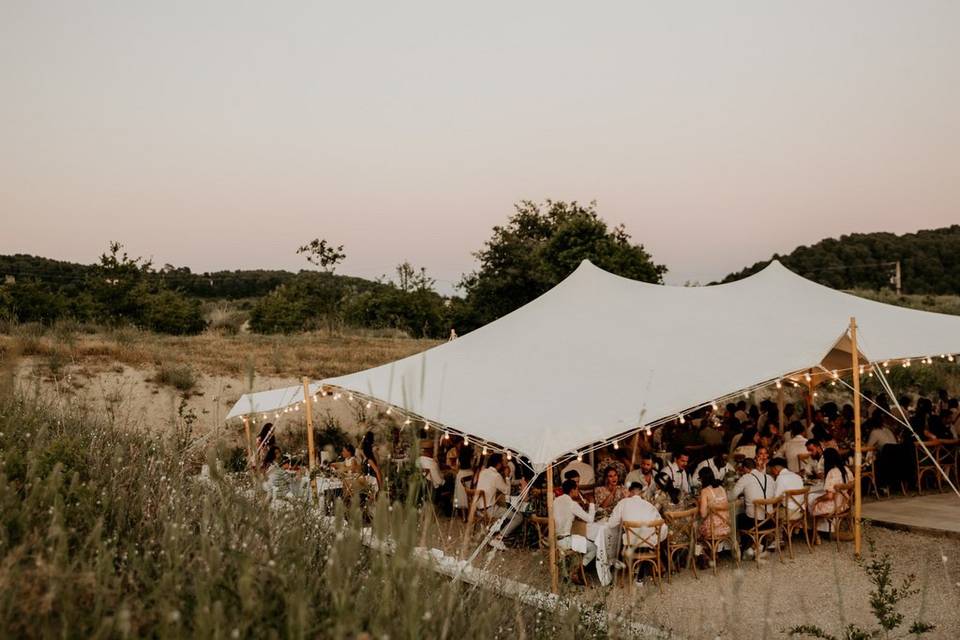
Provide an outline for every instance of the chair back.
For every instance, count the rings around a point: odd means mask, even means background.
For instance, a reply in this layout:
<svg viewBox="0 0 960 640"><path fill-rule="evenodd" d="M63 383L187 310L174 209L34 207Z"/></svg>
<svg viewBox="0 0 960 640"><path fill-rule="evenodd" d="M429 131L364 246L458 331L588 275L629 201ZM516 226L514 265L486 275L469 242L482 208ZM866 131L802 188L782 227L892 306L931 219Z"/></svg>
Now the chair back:
<svg viewBox="0 0 960 640"><path fill-rule="evenodd" d="M708 506L708 525L706 531L709 540L717 540L729 538L729 532L722 535L716 535L716 523L720 520L729 521L730 509L729 504L726 505Z"/></svg>
<svg viewBox="0 0 960 640"><path fill-rule="evenodd" d="M695 536L695 527L697 508L692 508L687 510L680 511L664 512L663 517L668 526L667 540L670 545L686 546L690 544L690 540Z"/></svg>
<svg viewBox="0 0 960 640"><path fill-rule="evenodd" d="M643 547L653 549L659 548L661 541L660 531L664 523L663 519L648 521L623 521L622 524L623 531L626 537L626 547ZM645 535L643 535L643 529L652 529Z"/></svg>
<svg viewBox="0 0 960 640"><path fill-rule="evenodd" d="M835 515L849 512L853 503L854 482L852 481L846 483L835 485L834 490L835 493L843 496L845 505L842 509L838 509L835 513Z"/></svg>
<svg viewBox="0 0 960 640"><path fill-rule="evenodd" d="M808 511L810 487L803 487L805 488L785 491L783 495L783 505L785 509L787 518L791 520L799 519L802 515Z"/></svg>
<svg viewBox="0 0 960 640"><path fill-rule="evenodd" d="M783 504L783 496L766 499L757 499L752 501L754 512L754 528L759 529L767 525L774 526L778 521L778 507Z"/></svg>

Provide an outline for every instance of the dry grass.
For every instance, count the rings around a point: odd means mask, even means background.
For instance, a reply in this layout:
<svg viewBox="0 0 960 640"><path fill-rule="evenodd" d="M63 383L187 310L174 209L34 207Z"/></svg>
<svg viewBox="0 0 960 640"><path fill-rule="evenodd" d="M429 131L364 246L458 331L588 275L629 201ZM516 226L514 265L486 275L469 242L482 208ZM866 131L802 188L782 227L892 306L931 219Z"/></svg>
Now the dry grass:
<svg viewBox="0 0 960 640"><path fill-rule="evenodd" d="M93 371L107 369L117 362L141 369L163 366L175 367L188 365L196 371L212 375L242 375L251 370L277 376L310 376L319 378L345 374L388 362L422 351L439 343L431 340L420 340L371 332L346 332L335 334L320 332L283 336L245 335L226 335L210 332L196 336L169 336L129 329L122 329L98 334L71 334L67 339L53 332L22 334L0 334L0 360L7 353L17 350L24 356L64 359Z"/></svg>

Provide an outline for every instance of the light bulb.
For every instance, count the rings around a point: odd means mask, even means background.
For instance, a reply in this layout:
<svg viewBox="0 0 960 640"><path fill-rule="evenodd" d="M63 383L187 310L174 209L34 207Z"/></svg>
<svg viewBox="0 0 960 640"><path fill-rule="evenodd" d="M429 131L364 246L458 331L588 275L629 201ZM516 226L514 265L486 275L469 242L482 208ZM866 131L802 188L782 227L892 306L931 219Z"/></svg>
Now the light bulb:
<svg viewBox="0 0 960 640"><path fill-rule="evenodd" d="M782 388L782 384L780 380L777 380L776 383L776 388L778 389Z"/></svg>
<svg viewBox="0 0 960 640"><path fill-rule="evenodd" d="M806 381L809 382L812 380L811 375L808 373L806 373L805 376L804 375Z"/></svg>
<svg viewBox="0 0 960 640"><path fill-rule="evenodd" d="M449 433L445 432L444 435L444 440L449 440L450 438L450 437Z"/></svg>
<svg viewBox="0 0 960 640"><path fill-rule="evenodd" d="M429 422L425 422L424 426L424 430L428 430L430 429L430 425Z"/></svg>
<svg viewBox="0 0 960 640"><path fill-rule="evenodd" d="M712 410L716 412L718 410L718 406L716 402L714 402L711 404Z"/></svg>
<svg viewBox="0 0 960 640"><path fill-rule="evenodd" d="M483 447L482 451L482 455L487 455L488 452L487 447Z"/></svg>
<svg viewBox="0 0 960 640"><path fill-rule="evenodd" d="M652 434L652 432L650 428L647 428L645 431L646 436L651 436Z"/></svg>
<svg viewBox="0 0 960 640"><path fill-rule="evenodd" d="M411 424L411 420L410 419L406 419L403 424L406 426Z"/></svg>
<svg viewBox="0 0 960 640"><path fill-rule="evenodd" d="M613 443L613 447L615 450L619 449L619 441L615 440Z"/></svg>
<svg viewBox="0 0 960 640"><path fill-rule="evenodd" d="M388 407L386 411L387 416L392 414L392 407Z"/></svg>
<svg viewBox="0 0 960 640"><path fill-rule="evenodd" d="M583 458L582 454L578 453L577 457L577 461L580 462L582 462Z"/></svg>
<svg viewBox="0 0 960 640"><path fill-rule="evenodd" d="M680 424L684 424L685 423L685 419L683 415L681 413L679 416L679 422Z"/></svg>
<svg viewBox="0 0 960 640"><path fill-rule="evenodd" d="M466 436L464 436L464 446L469 445L469 438Z"/></svg>

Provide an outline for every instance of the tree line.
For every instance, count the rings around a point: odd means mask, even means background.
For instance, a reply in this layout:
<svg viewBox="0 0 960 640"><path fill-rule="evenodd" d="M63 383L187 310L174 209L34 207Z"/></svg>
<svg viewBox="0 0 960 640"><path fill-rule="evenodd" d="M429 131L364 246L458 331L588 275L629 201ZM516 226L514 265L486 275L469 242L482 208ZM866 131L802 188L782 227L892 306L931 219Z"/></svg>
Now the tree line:
<svg viewBox="0 0 960 640"><path fill-rule="evenodd" d="M166 265L157 269L151 261L128 255L120 243L112 242L96 264L84 265L24 255L0 256L0 320L49 323L65 318L108 325L130 324L166 334L197 334L208 326L203 307L214 301L227 301L244 311L250 330L261 333L290 333L332 326L396 329L416 337L445 338L453 328L461 334L497 319L541 295L565 278L585 259L610 272L636 280L661 284L667 268L657 263L643 245L635 242L622 225L612 227L600 217L595 203L521 201L504 224L494 227L490 237L474 254L479 267L461 278L456 296L441 296L426 270L403 261L392 274L372 280L336 274L335 270L346 256L346 249L319 237L296 249L309 265L298 273L278 270L255 270L194 273L188 268ZM800 247L785 256L772 256L800 275L838 289L890 289L893 263L900 260L904 287L912 293L960 294L960 224L946 228L899 236L887 233L855 234ZM766 260L725 278L724 282L746 277L770 263Z"/></svg>

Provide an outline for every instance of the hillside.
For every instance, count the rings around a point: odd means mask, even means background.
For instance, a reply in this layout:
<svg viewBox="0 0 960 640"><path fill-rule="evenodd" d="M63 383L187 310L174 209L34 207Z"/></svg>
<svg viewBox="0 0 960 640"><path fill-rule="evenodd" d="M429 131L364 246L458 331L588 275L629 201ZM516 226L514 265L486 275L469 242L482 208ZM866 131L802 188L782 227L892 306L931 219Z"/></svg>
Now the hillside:
<svg viewBox="0 0 960 640"><path fill-rule="evenodd" d="M883 232L845 235L838 238L827 238L809 246L801 246L784 256L774 254L771 259L777 259L799 275L836 289L846 290L859 289L876 291L885 288L890 288L896 261L901 263L902 292L912 294L960 295L960 224L947 227L899 235ZM727 276L723 282L741 279L763 269L771 260L766 260Z"/></svg>

